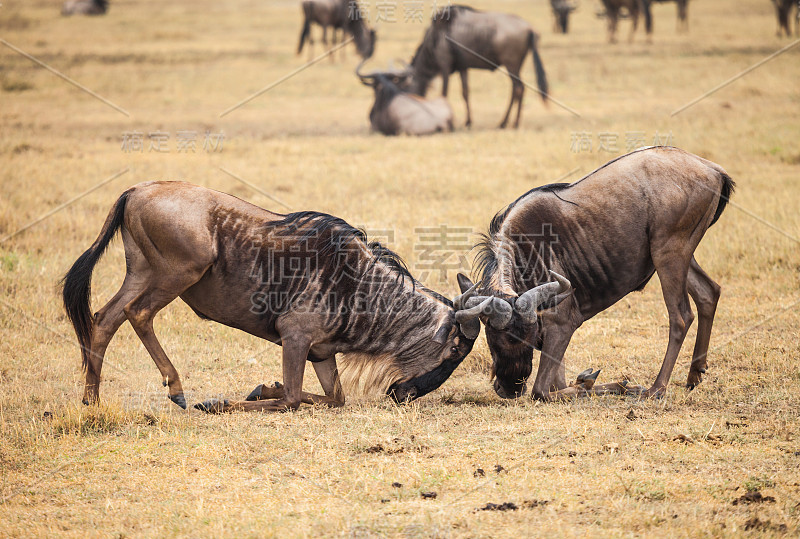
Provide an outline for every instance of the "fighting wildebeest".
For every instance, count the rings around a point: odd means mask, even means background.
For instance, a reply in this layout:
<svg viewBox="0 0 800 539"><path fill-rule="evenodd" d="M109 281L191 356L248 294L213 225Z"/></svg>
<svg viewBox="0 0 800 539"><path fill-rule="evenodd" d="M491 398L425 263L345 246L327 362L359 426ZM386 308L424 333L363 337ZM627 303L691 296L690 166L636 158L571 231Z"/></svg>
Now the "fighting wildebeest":
<svg viewBox="0 0 800 539"><path fill-rule="evenodd" d="M323 28L322 43L327 47L327 35L328 27L332 27L332 45L336 45L337 30L341 29L343 43L346 35L352 36L360 56L365 59L371 57L374 51L376 36L375 31L367 26L357 3L349 0L303 0L302 5L304 20L301 31L297 54L301 53L307 39L313 46L313 39L311 35L311 26L314 22Z"/></svg>
<svg viewBox="0 0 800 539"><path fill-rule="evenodd" d="M106 13L108 9L109 0L68 0L63 4L61 14L66 16L78 14L79 15L101 15Z"/></svg>
<svg viewBox="0 0 800 539"><path fill-rule="evenodd" d="M504 65L512 77L512 93L510 103L499 128L506 128L513 105L518 104L514 128L519 125L522 102L525 86L519 77L521 68L528 51L532 51L538 87L543 100L547 101L548 89L546 76L537 47L538 36L527 22L515 15L479 11L467 6L453 5L441 9L433 16L433 20L415 54L410 67L412 78L408 90L424 97L431 82L437 76L442 75L442 95L447 98L449 75L457 71L460 75L462 84L462 94L466 104L466 126L471 125L467 71L472 68L493 70Z"/></svg>
<svg viewBox="0 0 800 539"><path fill-rule="evenodd" d="M444 131L453 131L453 112L446 98L426 99L403 90L401 86L406 78L403 73L384 72L360 73L363 62L357 68L356 73L362 83L374 89L375 101L369 113L371 128L385 135L426 135Z"/></svg>
<svg viewBox="0 0 800 539"><path fill-rule="evenodd" d="M787 37L791 36L790 20L792 9L796 9L795 16L795 34L800 33L800 1L796 0L772 0L775 7L778 22L777 35L780 38L784 32Z"/></svg>
<svg viewBox="0 0 800 539"><path fill-rule="evenodd" d="M578 5L570 0L550 0L554 18L554 31L557 33L567 34L569 26L569 17L571 13L577 9Z"/></svg>
<svg viewBox="0 0 800 539"><path fill-rule="evenodd" d="M642 148L612 161L575 183L548 185L531 190L494 216L477 258L477 267L482 276L477 290L464 299L466 309L457 313L457 320L466 323L479 316L484 325L493 361L494 387L499 396L507 398L523 395L531 371L534 348L542 351L532 393L533 398L551 400L589 393L641 393L649 397L663 395L684 339L693 320L689 296L695 301L699 316L697 336L687 382L689 389L699 384L707 366L706 359L720 288L700 267L693 254L708 228L719 219L734 189L734 182L720 166L675 147ZM643 289L654 273L658 273L669 318L669 340L662 367L651 389L619 383L605 384L587 391L582 386L567 388L563 358L574 331L588 320L632 292Z"/></svg>
<svg viewBox="0 0 800 539"><path fill-rule="evenodd" d="M677 29L680 31L688 31L689 24L688 21L688 4L689 0L648 0L652 2L664 3L669 2L675 2L677 7Z"/></svg>
<svg viewBox="0 0 800 539"><path fill-rule="evenodd" d="M645 21L645 28L649 41L652 29L651 0L602 0L608 20L608 38L610 43L616 43L616 32L619 19L623 9L627 10L632 20L632 25L629 39L632 43L638 24L639 13L642 13Z"/></svg>
<svg viewBox="0 0 800 539"><path fill-rule="evenodd" d="M397 255L376 242L368 243L365 234L338 218L315 211L278 215L226 194L182 182L146 182L128 189L118 198L93 245L79 257L64 278L63 302L82 349L83 366L86 372L84 403L97 402L104 355L111 338L125 320L129 321L160 371L171 400L185 409L186 403L180 378L152 330L155 315L179 296L200 318L214 320L283 346L283 387L276 391L256 391L249 397L270 396L276 400L204 403L198 407L207 411L248 410L272 411L296 408L303 402L341 407L345 399L338 372L336 354L341 352L345 370L352 368L361 383L371 381L399 402L414 399L439 387L469 352L479 331L472 321L465 324L467 337L456 319L452 302L416 282ZM90 308L92 272L112 238L121 230L126 258L126 274L120 290L92 317ZM312 362L325 396L315 395L301 391L306 361ZM458 279L464 290L473 284L462 275Z"/></svg>

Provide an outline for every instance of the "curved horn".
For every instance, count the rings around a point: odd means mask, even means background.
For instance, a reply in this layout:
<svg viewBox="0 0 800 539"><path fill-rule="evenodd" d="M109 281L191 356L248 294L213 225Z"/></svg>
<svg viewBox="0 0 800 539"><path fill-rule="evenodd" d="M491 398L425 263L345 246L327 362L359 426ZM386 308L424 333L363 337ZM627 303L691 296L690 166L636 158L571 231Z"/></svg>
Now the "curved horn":
<svg viewBox="0 0 800 539"><path fill-rule="evenodd" d="M513 315L513 308L510 303L500 298L493 296L476 296L468 299L465 304L466 309L461 310L456 313L456 320L460 323L478 319L482 315L486 316L494 329L505 329L510 322Z"/></svg>
<svg viewBox="0 0 800 539"><path fill-rule="evenodd" d="M368 59L364 58L357 66L355 72L363 84L370 85L369 79L375 78L372 74L364 74L360 71Z"/></svg>
<svg viewBox="0 0 800 539"><path fill-rule="evenodd" d="M551 270L550 274L556 281L543 284L536 287L526 292L517 298L515 304L515 308L522 318L524 322L531 324L536 322L537 318L537 310L543 304L551 300L555 299L550 306L555 306L571 294L571 284L568 279Z"/></svg>
<svg viewBox="0 0 800 539"><path fill-rule="evenodd" d="M476 283L466 291L462 294L453 299L453 304L456 311L461 311L465 307L465 302L475 295L477 289L480 283Z"/></svg>

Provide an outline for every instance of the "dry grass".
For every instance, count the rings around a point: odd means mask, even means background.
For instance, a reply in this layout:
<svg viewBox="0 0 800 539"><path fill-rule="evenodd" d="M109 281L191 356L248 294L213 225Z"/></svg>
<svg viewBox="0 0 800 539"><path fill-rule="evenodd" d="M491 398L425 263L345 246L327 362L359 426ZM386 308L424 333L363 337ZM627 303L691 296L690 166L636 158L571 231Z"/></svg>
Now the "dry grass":
<svg viewBox="0 0 800 539"><path fill-rule="evenodd" d="M528 92L520 131L496 131L510 87L500 74L471 74L474 129L428 139L388 138L369 134L366 118L371 96L352 74L356 59L350 49L345 62L322 62L222 119L219 113L302 64L294 54L300 19L296 2L114 1L106 18L59 18L57 1L4 2L0 10L0 37L29 52L127 110L127 118L8 49L0 46L0 232L3 237L123 169L129 172L0 246L0 536L470 536L705 536L797 534L800 517L798 278L800 127L800 47L773 61L674 118L668 113L787 43L775 38L775 21L768 0L702 0L690 5L691 33L675 34L673 5L656 5L654 44L625 43L609 46L594 2L583 2L569 36L553 35L546 1L496 1L493 7L522 14L542 32L542 55L556 97L581 113L578 119ZM453 226L482 231L495 211L532 186L547 183L578 167L584 174L617 154L596 149L599 133L617 133L622 152L627 132L672 133L674 144L721 163L739 183L734 202L697 251L699 261L723 287L706 381L690 395L682 391L695 331L688 337L667 398L658 402L600 399L557 405L497 400L487 383L487 347L483 340L443 388L413 405L397 407L382 399L355 399L343 410L305 408L293 414L209 416L183 413L167 402L156 369L127 324L117 335L107 357L101 407L82 408L78 349L58 301L57 280L95 237L114 198L127 186L148 179L185 179L234 194L275 210L281 207L219 170L224 167L293 207L325 210L372 229L393 229L393 245L420 274L416 227ZM203 323L177 302L161 313L156 328L193 401L218 394L245 395L256 383L279 378L279 348L225 327ZM601 366L605 382L624 376L646 384L654 379L666 344L666 313L656 281L579 329L567 354L569 372ZM382 24L374 66L410 56L424 28L419 23ZM117 242L95 272L95 307L109 299L121 282L124 261ZM226 132L223 152L178 154L175 137L179 130ZM121 152L123 131L170 132L169 154ZM594 134L594 152L571 152L571 136L584 130ZM429 274L425 283L447 294L455 293L454 271L446 283ZM757 489L775 501L732 504L749 489ZM474 511L488 503L515 502L517 511ZM451 103L464 118L456 78ZM530 63L522 76L533 79Z"/></svg>

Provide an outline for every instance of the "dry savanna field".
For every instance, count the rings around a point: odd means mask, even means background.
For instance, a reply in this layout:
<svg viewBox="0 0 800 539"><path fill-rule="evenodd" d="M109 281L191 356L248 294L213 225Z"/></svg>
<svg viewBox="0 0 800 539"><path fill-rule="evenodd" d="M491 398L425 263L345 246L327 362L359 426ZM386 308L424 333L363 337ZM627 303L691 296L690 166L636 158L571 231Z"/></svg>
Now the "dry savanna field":
<svg viewBox="0 0 800 539"><path fill-rule="evenodd" d="M678 114L672 112L797 39L779 37L770 0L696 0L689 3L689 33L676 32L674 4L656 4L652 44L640 33L628 44L629 21L621 21L619 44L608 44L599 1L583 0L566 35L555 34L546 0L479 1L474 6L518 13L537 29L553 97L578 114L526 92L520 130L497 130L511 87L502 73L470 72L473 126L467 131L457 76L450 81L457 131L425 138L387 137L368 131L372 92L357 81L355 50L318 62L221 118L224 111L304 65L309 54L295 55L301 20L299 1L112 0L107 16L61 18L59 0L4 0L0 9L0 507L0 536L428 537L797 535L800 528L800 287L800 47L792 48ZM686 339L666 397L652 402L607 396L558 404L499 399L489 385L490 354L482 335L471 354L440 389L412 404L399 406L377 395L350 396L345 409L304 407L294 413L207 415L183 411L168 401L158 371L128 324L123 325L106 354L100 406L83 407L79 348L60 302L59 280L75 259L93 242L115 198L128 186L152 179L185 180L226 192L276 211L311 209L332 213L387 240L425 284L451 297L456 293L456 269L473 261L467 250L497 211L530 188L562 179L575 180L635 145L655 142L668 142L723 165L739 185L730 205L699 246L697 260L722 287L705 381L690 394L684 388L696 326ZM245 396L257 383L281 379L280 347L199 318L178 300L156 319L156 332L180 374L189 400ZM648 386L656 377L667 342L667 314L656 278L642 292L630 295L577 330L566 356L568 378L589 367L602 368L601 382L626 378ZM397 0L393 20L381 21L371 70L410 59L427 23L403 19L412 3ZM115 294L125 272L121 241L116 241L94 272L94 310ZM18 48L97 95L71 84L11 47ZM124 143L131 133L144 133L142 152ZM430 230L443 226L448 241L429 240ZM530 84L535 79L529 55L521 75ZM305 387L318 390L312 368ZM150 150L161 132L162 152ZM368 3L373 21L380 6Z"/></svg>

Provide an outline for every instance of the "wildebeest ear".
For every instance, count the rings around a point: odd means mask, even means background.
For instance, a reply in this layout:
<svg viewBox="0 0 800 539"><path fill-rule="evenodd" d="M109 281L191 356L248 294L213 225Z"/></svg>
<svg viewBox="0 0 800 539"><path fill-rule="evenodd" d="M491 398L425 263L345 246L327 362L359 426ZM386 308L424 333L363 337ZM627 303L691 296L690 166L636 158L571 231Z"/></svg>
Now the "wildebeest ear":
<svg viewBox="0 0 800 539"><path fill-rule="evenodd" d="M462 294L474 286L474 283L465 275L461 273L457 273L457 280Z"/></svg>
<svg viewBox="0 0 800 539"><path fill-rule="evenodd" d="M453 321L448 318L437 329L432 340L438 344L444 344L446 341L451 329L453 325Z"/></svg>

